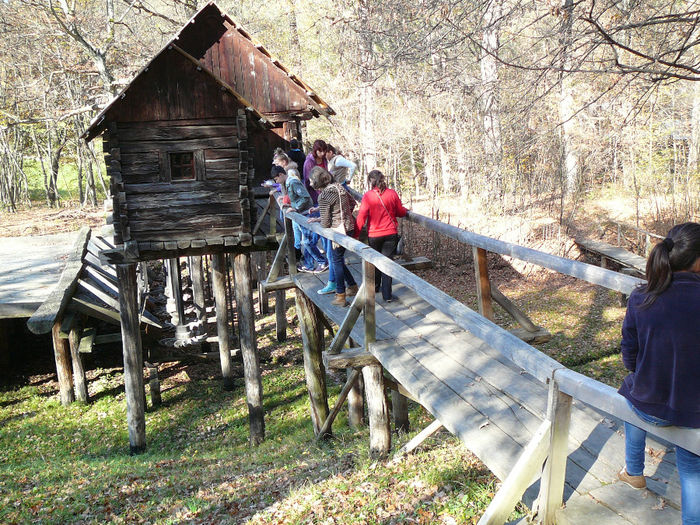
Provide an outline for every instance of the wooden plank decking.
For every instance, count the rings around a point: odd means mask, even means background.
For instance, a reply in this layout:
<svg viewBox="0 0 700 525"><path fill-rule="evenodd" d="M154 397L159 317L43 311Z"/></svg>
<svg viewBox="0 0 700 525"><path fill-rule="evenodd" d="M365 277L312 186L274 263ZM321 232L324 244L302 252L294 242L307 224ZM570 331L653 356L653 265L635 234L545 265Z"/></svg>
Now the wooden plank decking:
<svg viewBox="0 0 700 525"><path fill-rule="evenodd" d="M584 238L577 238L575 242L585 250L611 260L623 266L636 270L644 275L646 267L646 260L645 258L630 252L622 248L611 245L602 241Z"/></svg>
<svg viewBox="0 0 700 525"><path fill-rule="evenodd" d="M378 298L376 306L377 341L370 348L384 368L470 449L502 481L508 474L545 415L547 399L547 387L503 357L496 350L457 326L450 318L427 303L405 286L395 283L394 292L398 300L388 304ZM647 462L648 490L634 491L617 480L616 474L624 462L624 441L620 422L581 403L575 402L572 412L565 494L566 507L560 511L560 523L591 523L593 515L603 523L680 523L680 489L672 451L649 438ZM330 305L333 295L319 295L315 292L325 284L326 274L297 274L297 282L303 292L336 324L341 323L348 309ZM363 321L361 317L350 335L359 345L363 344ZM353 255L348 255L349 266L359 283L361 266ZM525 494L523 500L530 506L538 494L538 481Z"/></svg>
<svg viewBox="0 0 700 525"><path fill-rule="evenodd" d="M64 267L69 253L73 250L79 232L72 232L50 235L4 238L0 239L0 318L30 317L44 301L55 286Z"/></svg>

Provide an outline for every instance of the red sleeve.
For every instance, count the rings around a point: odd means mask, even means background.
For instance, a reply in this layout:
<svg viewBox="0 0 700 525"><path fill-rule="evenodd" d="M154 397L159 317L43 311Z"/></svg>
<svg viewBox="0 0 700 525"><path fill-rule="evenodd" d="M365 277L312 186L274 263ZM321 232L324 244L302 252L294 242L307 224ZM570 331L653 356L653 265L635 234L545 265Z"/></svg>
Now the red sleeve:
<svg viewBox="0 0 700 525"><path fill-rule="evenodd" d="M394 198L395 216L398 217L405 217L409 211L403 205L397 193L392 189L393 194L392 197Z"/></svg>
<svg viewBox="0 0 700 525"><path fill-rule="evenodd" d="M368 217L369 207L368 201L368 197L369 191L363 195L360 206L359 211L355 223L354 235L357 239L363 227L364 227Z"/></svg>

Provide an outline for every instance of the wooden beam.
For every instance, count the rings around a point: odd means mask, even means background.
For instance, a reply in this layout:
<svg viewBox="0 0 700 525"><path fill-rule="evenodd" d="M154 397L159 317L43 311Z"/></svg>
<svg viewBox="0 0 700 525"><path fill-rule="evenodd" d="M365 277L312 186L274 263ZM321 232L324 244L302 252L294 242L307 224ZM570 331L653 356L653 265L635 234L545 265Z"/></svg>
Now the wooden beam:
<svg viewBox="0 0 700 525"><path fill-rule="evenodd" d="M236 304L238 317L239 327L238 331L243 362L247 404L249 409L250 443L255 446L264 441L265 433L262 383L258 353L256 347L255 319L250 268L250 253L239 253L234 255L234 272Z"/></svg>
<svg viewBox="0 0 700 525"><path fill-rule="evenodd" d="M540 487L539 504L540 513L543 525L556 525L556 512L562 505L565 479L572 397L560 391L556 381L552 379L549 385L547 420L551 423L551 428L548 453Z"/></svg>
<svg viewBox="0 0 700 525"><path fill-rule="evenodd" d="M491 287L488 274L487 257L487 253L484 249L473 246L472 249L474 263L474 267L476 279L477 297L479 309L479 313L488 319L494 321L494 314L491 299Z"/></svg>
<svg viewBox="0 0 700 525"><path fill-rule="evenodd" d="M427 439L442 429L443 425L438 420L434 420L433 422L415 436L400 449L394 456L394 460L400 459L403 456L412 452L416 449Z"/></svg>
<svg viewBox="0 0 700 525"><path fill-rule="evenodd" d="M523 312L495 286L491 284L490 293L492 299L511 315L511 317L519 323L521 327L528 331L528 332L535 333L541 330L541 328L534 324L530 318Z"/></svg>
<svg viewBox="0 0 700 525"><path fill-rule="evenodd" d="M323 364L323 333L320 318L323 314L315 304L297 288L295 295L297 314L300 322L303 347L304 366L307 389L309 395L311 408L311 416L315 435L319 437L322 426L329 413L325 368Z"/></svg>
<svg viewBox="0 0 700 525"><path fill-rule="evenodd" d="M288 277L279 278L272 282L268 280L262 282L262 288L265 293L273 291L290 289L297 287L294 281L291 277L287 276Z"/></svg>
<svg viewBox="0 0 700 525"><path fill-rule="evenodd" d="M525 446L511 472L503 482L493 499L480 519L478 525L503 525L525 491L542 472L542 466L547 454L550 441L551 421L545 419L535 432L529 443Z"/></svg>
<svg viewBox="0 0 700 525"><path fill-rule="evenodd" d="M53 324L52 333L54 355L59 386L59 396L62 405L67 406L75 400L73 389L73 384L70 349L68 340L64 339L60 337L60 321L58 320Z"/></svg>
<svg viewBox="0 0 700 525"><path fill-rule="evenodd" d="M226 300L226 291L225 274L226 268L225 255L222 253L214 253L211 260L212 280L212 284L215 306L217 331L221 370L223 379L223 389L229 391L234 389L234 379L232 373L229 340L228 311Z"/></svg>
<svg viewBox="0 0 700 525"><path fill-rule="evenodd" d="M276 333L277 341L280 342L286 341L287 335L286 299L286 294L285 290L277 290L275 293L275 309Z"/></svg>
<svg viewBox="0 0 700 525"><path fill-rule="evenodd" d="M146 445L145 412L145 394L143 376L142 346L139 325L136 273L136 264L117 265L117 272L119 284L119 296L124 366L124 375L127 411L127 422L129 434L130 450L133 455L145 451Z"/></svg>
<svg viewBox="0 0 700 525"><path fill-rule="evenodd" d="M340 393L335 405L326 419L316 437L317 440L322 439L330 433L332 424L340 410L348 394L356 382L360 375L360 370L354 369L350 374L343 388Z"/></svg>
<svg viewBox="0 0 700 525"><path fill-rule="evenodd" d="M344 349L338 354L332 354L328 351L323 354L324 365L330 369L356 368L360 368L364 366L375 365L381 364L376 358L363 347Z"/></svg>
<svg viewBox="0 0 700 525"><path fill-rule="evenodd" d="M80 352L80 342L82 330L81 331L80 323L76 323L71 329L69 335L69 345L71 354L73 371L73 379L75 396L77 401L84 403L88 403L88 393L86 376Z"/></svg>
<svg viewBox="0 0 700 525"><path fill-rule="evenodd" d="M347 340L359 317L362 312L365 302L365 285L363 282L348 310L346 315L337 331L330 345L327 353L331 355L340 353ZM375 294L371 294L373 298Z"/></svg>
<svg viewBox="0 0 700 525"><path fill-rule="evenodd" d="M86 252L91 231L89 227L84 227L80 231L72 252L70 254L57 284L47 298L38 308L27 322L28 327L32 333L39 334L47 333L52 331L57 319L61 319L65 309L70 302L77 285L77 280L83 267L83 257Z"/></svg>
<svg viewBox="0 0 700 525"><path fill-rule="evenodd" d="M96 329L93 327L86 327L82 332L79 344L79 353L91 353L96 336ZM121 339L121 333L120 335L120 341Z"/></svg>
<svg viewBox="0 0 700 525"><path fill-rule="evenodd" d="M266 280L267 283L271 283L277 280L283 266L287 251L286 238L287 240L286 233L285 233L280 240L279 245L270 268L270 271Z"/></svg>

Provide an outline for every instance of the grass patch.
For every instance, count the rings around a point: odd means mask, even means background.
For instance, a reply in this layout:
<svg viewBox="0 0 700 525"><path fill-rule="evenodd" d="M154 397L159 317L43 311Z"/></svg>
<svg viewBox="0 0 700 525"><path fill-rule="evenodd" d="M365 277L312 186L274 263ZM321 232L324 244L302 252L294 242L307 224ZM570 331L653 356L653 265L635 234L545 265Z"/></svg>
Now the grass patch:
<svg viewBox="0 0 700 525"><path fill-rule="evenodd" d="M317 444L313 436L298 334L282 345L264 335L274 324L271 316L258 321L263 369L266 441L254 449L248 445L248 416L242 377L233 392L223 392L215 363L205 371L180 362L161 365L163 406L146 414L147 453L129 456L121 368L91 369L90 394L93 401L88 405L60 406L55 383L38 378L32 383L0 393L0 523L184 523L370 523L475 523L493 497L495 478L452 436L445 432L431 438L423 450L396 463L369 460L369 431L349 429L343 413L334 425L335 439ZM420 430L432 420L421 407L410 404L411 427ZM407 441L410 434L395 435L395 449ZM341 387L332 383L329 387L332 404Z"/></svg>

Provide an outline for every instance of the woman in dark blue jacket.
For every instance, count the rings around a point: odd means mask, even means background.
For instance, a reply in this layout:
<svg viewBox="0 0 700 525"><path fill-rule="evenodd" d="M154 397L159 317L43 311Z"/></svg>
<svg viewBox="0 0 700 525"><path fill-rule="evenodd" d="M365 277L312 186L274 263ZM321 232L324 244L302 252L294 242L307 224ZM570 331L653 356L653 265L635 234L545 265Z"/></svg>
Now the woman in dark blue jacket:
<svg viewBox="0 0 700 525"><path fill-rule="evenodd" d="M622 354L624 365L631 372L625 379L619 391L627 400L634 412L645 422L660 426L674 425L700 429L700 223L683 223L672 228L665 239L654 247L647 262L646 272L647 284L631 293L622 331ZM681 481L683 525L700 524L700 456L677 446L676 460ZM635 488L643 488L647 485L643 474L646 431L626 422L625 427L626 449L626 465L619 475L620 479Z"/></svg>

